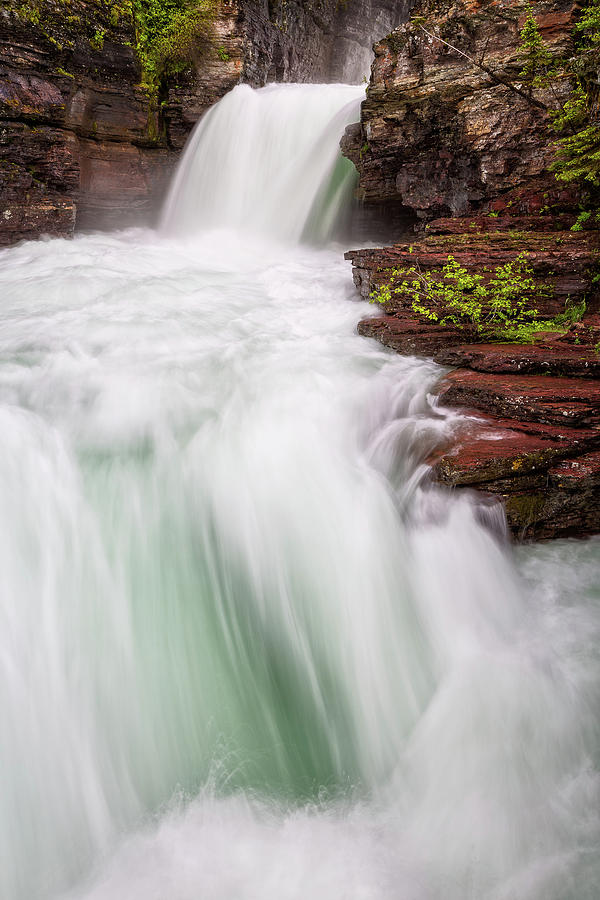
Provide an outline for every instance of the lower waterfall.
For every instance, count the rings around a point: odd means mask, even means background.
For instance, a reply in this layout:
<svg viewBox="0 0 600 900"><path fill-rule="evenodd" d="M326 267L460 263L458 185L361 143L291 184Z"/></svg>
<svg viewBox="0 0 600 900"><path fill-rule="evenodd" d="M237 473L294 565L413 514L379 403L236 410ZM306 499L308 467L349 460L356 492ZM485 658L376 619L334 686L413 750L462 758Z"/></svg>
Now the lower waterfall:
<svg viewBox="0 0 600 900"><path fill-rule="evenodd" d="M0 896L6 900L581 900L597 900L599 887L600 541L591 539L513 549L481 519L476 497L450 495L429 484L426 458L451 433L459 417L437 408L431 393L443 370L428 361L395 356L354 331L371 307L358 301L340 245L330 244L353 178L336 150L345 123L356 117L361 88L285 85L255 91L237 87L198 126L175 179L160 228L26 243L0 254L0 577L2 582L0 644Z"/></svg>

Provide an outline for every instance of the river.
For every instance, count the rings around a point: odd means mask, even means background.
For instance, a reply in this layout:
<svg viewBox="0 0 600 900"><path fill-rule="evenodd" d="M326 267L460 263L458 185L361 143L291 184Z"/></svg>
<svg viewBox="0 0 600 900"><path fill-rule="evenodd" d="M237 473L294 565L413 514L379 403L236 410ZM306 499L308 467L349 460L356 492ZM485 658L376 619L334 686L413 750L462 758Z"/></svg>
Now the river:
<svg viewBox="0 0 600 900"><path fill-rule="evenodd" d="M455 496L430 484L425 459L455 428L459 415L436 408L432 391L443 370L428 361L396 356L354 331L371 307L359 302L334 229L352 187L352 172L337 152L343 124L356 119L361 88L294 85L236 89L209 114L191 140L158 228L30 242L0 253L0 579L2 584L0 642L0 895L7 900L493 900L597 900L599 893L600 542L596 539L513 548L503 539L501 517L486 523L475 496Z"/></svg>

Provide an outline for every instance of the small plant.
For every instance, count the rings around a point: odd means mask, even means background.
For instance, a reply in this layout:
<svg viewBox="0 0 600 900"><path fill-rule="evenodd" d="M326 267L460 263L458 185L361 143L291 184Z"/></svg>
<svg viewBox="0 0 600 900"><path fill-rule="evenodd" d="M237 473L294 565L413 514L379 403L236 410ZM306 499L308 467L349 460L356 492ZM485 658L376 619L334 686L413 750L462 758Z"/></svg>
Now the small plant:
<svg viewBox="0 0 600 900"><path fill-rule="evenodd" d="M408 300L413 311L428 320L442 326L469 327L478 334L493 340L530 341L537 332L565 327L583 316L585 305L568 306L564 313L552 320L539 319L536 303L550 295L550 288L536 281L527 255L524 251L512 261L496 267L493 272L486 271L485 275L470 272L450 254L441 271L422 271L419 265L391 270L390 280L371 293L371 302L387 303L398 297Z"/></svg>
<svg viewBox="0 0 600 900"><path fill-rule="evenodd" d="M222 45L217 48L217 54L220 60L226 62L231 59L230 55Z"/></svg>
<svg viewBox="0 0 600 900"><path fill-rule="evenodd" d="M572 225L570 230L573 232L579 232L583 231L585 227L589 222L592 217L592 211L588 210L583 210L578 216L576 222Z"/></svg>
<svg viewBox="0 0 600 900"><path fill-rule="evenodd" d="M35 5L29 2L23 4L17 8L17 16L23 21L36 25L40 25L40 9Z"/></svg>
<svg viewBox="0 0 600 900"><path fill-rule="evenodd" d="M89 40L90 46L94 49L99 51L103 49L104 43L104 39L105 33L103 29L98 29L94 34Z"/></svg>
<svg viewBox="0 0 600 900"><path fill-rule="evenodd" d="M551 128L561 137L555 142L556 158L551 168L559 181L577 182L592 192L600 187L600 123L597 116L598 90L598 74L600 63L600 0L588 0L575 29L575 56L565 64L573 89L568 99L553 116Z"/></svg>
<svg viewBox="0 0 600 900"><path fill-rule="evenodd" d="M529 82L532 87L542 87L548 83L548 79L554 75L553 68L553 59L541 36L539 26L530 5L526 19L520 34L521 41L520 54L523 65L519 76Z"/></svg>

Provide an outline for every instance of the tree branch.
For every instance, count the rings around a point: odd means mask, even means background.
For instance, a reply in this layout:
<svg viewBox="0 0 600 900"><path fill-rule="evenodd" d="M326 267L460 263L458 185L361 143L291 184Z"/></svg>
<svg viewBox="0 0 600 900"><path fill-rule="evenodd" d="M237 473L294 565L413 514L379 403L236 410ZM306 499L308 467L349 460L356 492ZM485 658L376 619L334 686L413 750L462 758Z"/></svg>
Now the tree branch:
<svg viewBox="0 0 600 900"><path fill-rule="evenodd" d="M479 62L471 57L463 51L449 43L440 37L431 33L420 24L418 26L426 35L432 39L440 42L467 60L474 66L484 72L497 83L506 87L519 96L531 105L543 110L548 111L547 105L529 95L524 91L509 81L498 74L483 63L483 61Z"/></svg>

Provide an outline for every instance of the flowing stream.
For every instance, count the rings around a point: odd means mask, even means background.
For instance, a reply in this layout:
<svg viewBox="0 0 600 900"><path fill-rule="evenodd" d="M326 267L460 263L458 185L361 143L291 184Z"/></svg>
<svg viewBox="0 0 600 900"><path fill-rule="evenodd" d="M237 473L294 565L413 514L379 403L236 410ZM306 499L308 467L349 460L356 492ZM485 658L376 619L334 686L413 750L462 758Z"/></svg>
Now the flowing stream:
<svg viewBox="0 0 600 900"><path fill-rule="evenodd" d="M356 297L342 247L330 243L354 177L336 149L344 124L356 119L362 89L339 86L236 87L199 125L177 174L160 231L137 230L27 243L0 254L0 778L0 896L6 900L547 900L596 900L600 894L599 840L600 544L596 539L512 550L501 537L501 520L485 526L476 499L447 494L429 485L425 458L455 427L457 416L437 410L430 392L442 371L430 362L396 356L354 333L357 321L371 310Z"/></svg>

